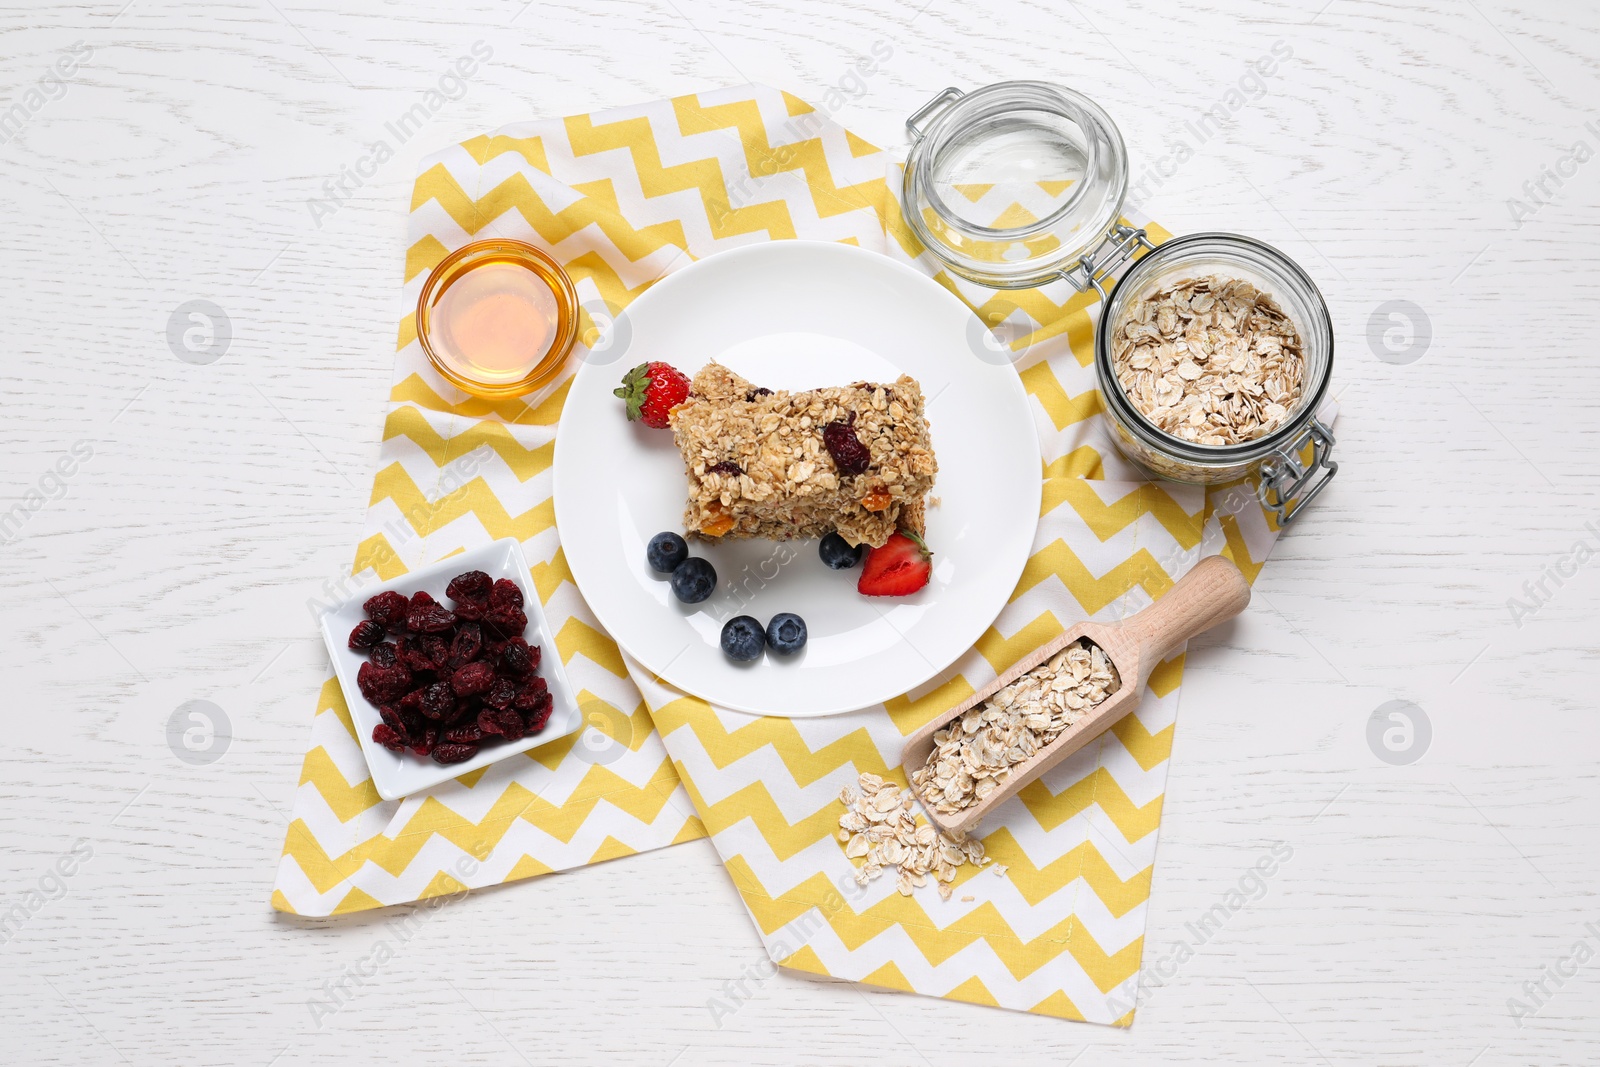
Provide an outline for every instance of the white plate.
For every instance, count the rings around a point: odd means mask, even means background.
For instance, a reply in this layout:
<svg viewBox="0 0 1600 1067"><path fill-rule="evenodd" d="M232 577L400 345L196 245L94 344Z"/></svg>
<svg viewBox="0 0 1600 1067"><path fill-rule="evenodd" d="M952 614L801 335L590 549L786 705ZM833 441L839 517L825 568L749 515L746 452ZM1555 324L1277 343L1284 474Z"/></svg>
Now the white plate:
<svg viewBox="0 0 1600 1067"><path fill-rule="evenodd" d="M440 784L506 758L569 735L582 725L582 716L536 592L530 587L528 566L516 540L507 538L478 549L466 551L379 585L364 587L357 595L321 615L323 634L377 792L386 800L394 800ZM452 577L469 570L482 570L494 579L508 578L522 589L528 623L525 639L543 649L538 675L545 679L554 704L544 731L513 743L486 746L471 760L447 766L410 752L392 752L372 740L372 731L382 720L377 710L364 698L357 684L357 673L368 657L347 647L348 635L366 616L362 605L372 596L390 589L408 595L423 589L448 606L444 591Z"/></svg>
<svg viewBox="0 0 1600 1067"><path fill-rule="evenodd" d="M572 380L557 433L554 461L554 503L560 539L577 585L600 622L621 647L663 680L725 708L789 717L820 716L869 706L907 692L941 672L976 642L1006 603L1028 558L1041 500L1040 452L1030 407L1016 371L970 339L976 318L954 295L917 271L875 253L842 244L785 240L742 247L704 259L654 284L619 317L612 351L591 357ZM816 541L691 543L691 553L711 560L720 578L717 594L699 605L681 605L646 561L646 542L659 531L681 531L687 482L670 432L627 423L621 401L611 394L626 369L646 360L664 360L691 376L713 358L762 387L801 389L912 375L923 388L939 470L925 539L935 554L930 586L906 598L866 598L854 590L861 568L832 572L819 561ZM810 637L802 653L738 664L724 657L718 640L725 620L746 613L764 623L784 610L804 617Z"/></svg>

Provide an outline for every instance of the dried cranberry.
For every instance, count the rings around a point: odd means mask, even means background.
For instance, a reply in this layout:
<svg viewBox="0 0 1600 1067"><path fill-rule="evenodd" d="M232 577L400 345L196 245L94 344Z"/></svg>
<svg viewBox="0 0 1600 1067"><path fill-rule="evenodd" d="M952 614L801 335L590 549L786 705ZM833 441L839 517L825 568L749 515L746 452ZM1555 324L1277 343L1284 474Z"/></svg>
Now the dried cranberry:
<svg viewBox="0 0 1600 1067"><path fill-rule="evenodd" d="M408 604L408 610L417 610L436 605L437 601L429 593L424 590L419 590L410 597Z"/></svg>
<svg viewBox="0 0 1600 1067"><path fill-rule="evenodd" d="M430 724L420 738L413 735L410 746L411 750L418 755L429 755L434 749L438 740L438 729Z"/></svg>
<svg viewBox="0 0 1600 1067"><path fill-rule="evenodd" d="M505 678L498 678L483 696L484 705L497 709L504 709L510 707L518 691L514 682Z"/></svg>
<svg viewBox="0 0 1600 1067"><path fill-rule="evenodd" d="M469 599L455 602L454 611L459 620L477 621L483 618L487 610L487 600L473 600Z"/></svg>
<svg viewBox="0 0 1600 1067"><path fill-rule="evenodd" d="M441 743L434 747L431 754L433 759L438 763L445 765L450 765L464 762L470 759L478 753L480 747L476 744L464 743Z"/></svg>
<svg viewBox="0 0 1600 1067"><path fill-rule="evenodd" d="M421 650L429 662L429 669L440 670L448 667L450 640L445 634L423 634L419 642Z"/></svg>
<svg viewBox="0 0 1600 1067"><path fill-rule="evenodd" d="M450 646L447 664L452 669L461 667L479 658L483 648L481 628L477 623L463 623L457 630Z"/></svg>
<svg viewBox="0 0 1600 1067"><path fill-rule="evenodd" d="M731 461L721 461L707 467L707 473L721 473L735 475L744 475L744 470L738 463Z"/></svg>
<svg viewBox="0 0 1600 1067"><path fill-rule="evenodd" d="M442 720L452 715L455 709L455 699L450 683L443 681L436 681L418 692L420 713L433 720Z"/></svg>
<svg viewBox="0 0 1600 1067"><path fill-rule="evenodd" d="M381 642L385 632L383 627L377 623L369 620L363 620L354 627L349 636L347 644L350 649L355 650L368 649Z"/></svg>
<svg viewBox="0 0 1600 1067"><path fill-rule="evenodd" d="M528 621L527 615L519 608L491 608L485 620L505 638L519 636L525 631Z"/></svg>
<svg viewBox="0 0 1600 1067"><path fill-rule="evenodd" d="M531 736L542 732L551 717L553 705L547 702L542 708L535 712L529 714L526 718L524 736Z"/></svg>
<svg viewBox="0 0 1600 1067"><path fill-rule="evenodd" d="M538 646L531 646L520 636L506 642L500 656L500 662L507 672L519 677L528 675L537 669L540 659Z"/></svg>
<svg viewBox="0 0 1600 1067"><path fill-rule="evenodd" d="M390 726L383 722L374 727L372 735L373 741L392 751L403 751L407 746L405 740Z"/></svg>
<svg viewBox="0 0 1600 1067"><path fill-rule="evenodd" d="M526 730L523 717L513 710L503 709L485 708L478 717L478 725L487 734L496 734L510 741L520 740L525 734Z"/></svg>
<svg viewBox="0 0 1600 1067"><path fill-rule="evenodd" d="M494 674L492 666L488 662L478 661L466 665L455 671L451 677L451 685L457 695L468 696L484 692L493 684Z"/></svg>
<svg viewBox="0 0 1600 1067"><path fill-rule="evenodd" d="M763 387L757 387L748 391L746 395L746 402L753 402L757 397L772 395L774 390Z"/></svg>
<svg viewBox="0 0 1600 1067"><path fill-rule="evenodd" d="M412 679L409 671L397 664L386 669L373 663L366 663L361 666L357 677L358 687L367 700L377 706L399 700L409 690Z"/></svg>
<svg viewBox="0 0 1600 1067"><path fill-rule="evenodd" d="M403 628L405 616L409 606L408 599L396 591L390 590L378 594L367 600L362 607L370 619L386 629Z"/></svg>
<svg viewBox="0 0 1600 1067"><path fill-rule="evenodd" d="M388 726L395 734L403 740L407 737L409 731L397 707L393 705L380 705L378 709L384 725Z"/></svg>
<svg viewBox="0 0 1600 1067"><path fill-rule="evenodd" d="M517 694L513 701L513 708L522 711L529 711L534 710L550 700L547 684L544 679L536 677L530 680Z"/></svg>
<svg viewBox="0 0 1600 1067"><path fill-rule="evenodd" d="M481 699L477 697L455 699L453 709L443 721L452 724L475 721L477 715L482 709Z"/></svg>
<svg viewBox="0 0 1600 1067"><path fill-rule="evenodd" d="M414 713L420 712L421 708L422 689L413 689L402 697L398 703L399 710Z"/></svg>
<svg viewBox="0 0 1600 1067"><path fill-rule="evenodd" d="M484 734L474 718L473 721L452 726L444 731L443 738L445 742L457 744L469 744L476 745L483 740Z"/></svg>
<svg viewBox="0 0 1600 1067"><path fill-rule="evenodd" d="M401 698L414 687L414 675L402 664L397 663L394 667L387 669L386 674L395 690L395 699Z"/></svg>
<svg viewBox="0 0 1600 1067"><path fill-rule="evenodd" d="M508 579L500 579L494 582L489 597L489 607L491 611L506 608L514 608L521 609L524 605L524 598L520 587Z"/></svg>
<svg viewBox="0 0 1600 1067"><path fill-rule="evenodd" d="M869 467L871 458L869 450L861 443L853 429L856 416L853 411L847 421L839 420L827 424L822 431L825 446L840 473L848 475L856 475L865 472Z"/></svg>
<svg viewBox="0 0 1600 1067"><path fill-rule="evenodd" d="M395 643L383 642L372 647L369 652L370 661L378 667L387 669L393 667L397 663L398 647Z"/></svg>
<svg viewBox="0 0 1600 1067"><path fill-rule="evenodd" d="M489 576L481 570L472 570L456 576L448 585L446 589L447 596L454 601L482 599L488 595L493 583Z"/></svg>
<svg viewBox="0 0 1600 1067"><path fill-rule="evenodd" d="M420 633L437 634L450 630L456 623L456 615L448 609L436 604L419 607L413 606L407 617L407 628Z"/></svg>
<svg viewBox="0 0 1600 1067"><path fill-rule="evenodd" d="M541 717L547 717L553 706L553 699L547 692L537 697L532 707L523 709L516 709L523 715L525 720L530 722Z"/></svg>
<svg viewBox="0 0 1600 1067"><path fill-rule="evenodd" d="M430 658L420 645L419 635L408 635L401 642L399 648L399 661L414 672L421 671L430 671L434 668Z"/></svg>
<svg viewBox="0 0 1600 1067"><path fill-rule="evenodd" d="M411 672L400 664L386 672L385 684L391 702L397 702L403 700L404 696L415 687L415 679ZM408 710L402 707L402 712Z"/></svg>

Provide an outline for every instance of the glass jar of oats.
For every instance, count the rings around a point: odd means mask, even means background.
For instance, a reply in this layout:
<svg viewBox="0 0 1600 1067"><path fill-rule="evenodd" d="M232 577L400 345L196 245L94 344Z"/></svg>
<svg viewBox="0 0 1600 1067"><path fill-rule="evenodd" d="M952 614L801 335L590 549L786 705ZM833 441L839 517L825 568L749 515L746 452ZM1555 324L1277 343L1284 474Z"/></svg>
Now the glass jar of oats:
<svg viewBox="0 0 1600 1067"><path fill-rule="evenodd" d="M1249 478L1280 525L1287 523L1327 485L1339 467L1331 458L1334 437L1317 416L1330 382L1334 348L1331 318L1317 286L1296 263L1275 249L1251 238L1223 233L1201 233L1170 240L1134 262L1102 305L1095 343L1095 369L1107 419L1123 452L1154 475L1205 485Z"/></svg>

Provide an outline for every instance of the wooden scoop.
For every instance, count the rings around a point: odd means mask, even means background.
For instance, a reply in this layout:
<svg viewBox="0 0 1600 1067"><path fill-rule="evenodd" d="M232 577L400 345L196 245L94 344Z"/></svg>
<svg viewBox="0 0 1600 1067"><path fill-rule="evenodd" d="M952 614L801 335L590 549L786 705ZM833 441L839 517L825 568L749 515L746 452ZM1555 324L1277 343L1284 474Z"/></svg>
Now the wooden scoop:
<svg viewBox="0 0 1600 1067"><path fill-rule="evenodd" d="M1023 658L980 691L911 735L904 745L902 759L907 776L924 765L934 746L934 733L1081 638L1099 646L1117 669L1119 688L1030 759L1013 767L1009 777L981 801L953 815L940 815L924 804L931 822L945 833L966 832L987 814L1095 738L1136 707L1151 670L1183 642L1240 613L1249 604L1251 588L1237 567L1223 556L1211 556L1202 560L1155 604L1117 623L1082 622Z"/></svg>

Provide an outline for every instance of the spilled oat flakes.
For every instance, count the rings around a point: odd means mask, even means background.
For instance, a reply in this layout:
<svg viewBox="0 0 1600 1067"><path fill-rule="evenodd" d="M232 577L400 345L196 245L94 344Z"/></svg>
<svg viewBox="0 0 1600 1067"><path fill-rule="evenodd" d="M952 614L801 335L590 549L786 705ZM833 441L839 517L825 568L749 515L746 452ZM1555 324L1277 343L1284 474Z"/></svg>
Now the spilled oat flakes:
<svg viewBox="0 0 1600 1067"><path fill-rule="evenodd" d="M864 886L888 870L895 870L897 890L906 897L933 880L942 899L950 900L953 882L963 863L979 867L988 862L982 841L969 835L949 836L941 833L923 817L916 814L912 793L872 773L861 773L858 790L845 786L839 798L848 810L840 817L838 836L848 857L862 862L854 876L857 883Z"/></svg>

